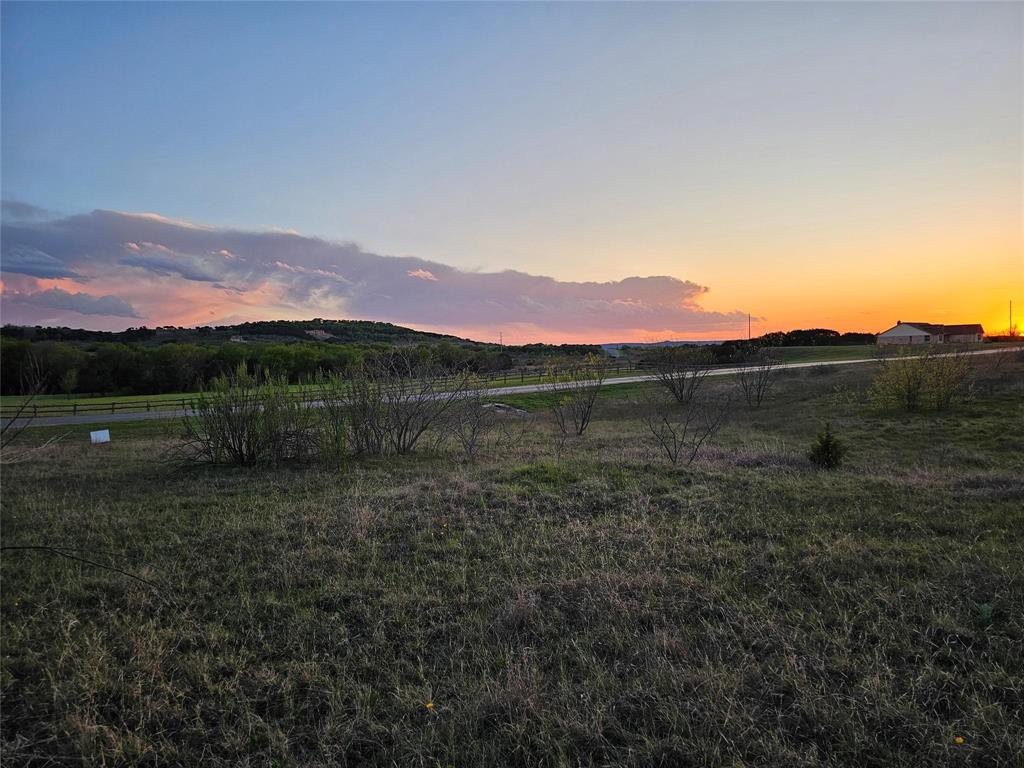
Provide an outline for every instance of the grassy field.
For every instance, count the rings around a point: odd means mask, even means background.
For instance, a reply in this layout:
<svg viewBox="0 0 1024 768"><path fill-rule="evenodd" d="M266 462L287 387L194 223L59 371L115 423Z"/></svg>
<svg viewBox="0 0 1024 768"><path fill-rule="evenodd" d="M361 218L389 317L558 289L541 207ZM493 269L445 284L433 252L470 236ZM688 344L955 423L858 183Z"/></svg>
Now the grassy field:
<svg viewBox="0 0 1024 768"><path fill-rule="evenodd" d="M185 401L192 401L203 393L195 391L186 393L168 393L148 395L63 395L57 394L41 395L31 399L26 396L14 395L0 397L0 407L7 409L15 408L27 400L37 404L46 411L58 406L61 410L60 416L77 404L84 413L99 410L106 406L115 405L118 412L129 410L167 410L180 409ZM545 383L551 381L551 377L546 375L527 375L519 371L508 371L507 375L491 374L490 378L482 379L482 386L489 388ZM318 387L306 384L291 384L288 389L295 394L307 393L314 398L319 392ZM637 371L628 369L625 363L620 363L621 369L608 371L607 378L611 379L635 375Z"/></svg>
<svg viewBox="0 0 1024 768"><path fill-rule="evenodd" d="M489 445L472 465L449 453L267 469L181 469L160 459L173 439L173 425L144 423L116 428L113 444L92 448L83 428L28 430L28 445L64 433L65 439L3 470L3 546L55 545L152 582L37 550L3 551L0 679L5 765L257 765L1018 766L1024 763L1024 359L999 368L980 360L976 399L940 414L879 413L864 402L873 365L786 372L761 410L741 409L695 465L673 468L660 454L629 403L639 384L603 390L595 423L582 440L557 441L540 395L507 399L537 412L512 439ZM850 449L845 465L834 473L814 469L803 455L826 419Z"/></svg>
<svg viewBox="0 0 1024 768"><path fill-rule="evenodd" d="M103 406L116 405L118 411L133 410L142 411L181 408L183 400L193 400L202 393L195 391L191 392L144 395L70 395L54 394L38 396L32 400L41 407L50 408L57 406L61 408L61 415L73 407L95 410ZM775 348L779 360L784 363L827 362L842 360L866 360L873 357L877 348L873 345L848 345L844 346L816 346ZM486 385L490 387L497 387L544 383L550 379L542 375L525 375L518 371L509 371L506 375L492 374ZM0 396L0 407L7 409L14 408L28 398L16 395ZM626 363L619 361L622 370L609 372L608 378L637 375L638 371L625 369ZM293 384L290 388L297 393L305 392L316 393L316 388L308 385ZM982 349L992 349L999 345L988 344L977 346ZM1012 343L1002 346L1017 346Z"/></svg>
<svg viewBox="0 0 1024 768"><path fill-rule="evenodd" d="M812 346L775 348L781 361L787 363L869 359L875 355L877 351L876 345L848 345L844 346Z"/></svg>

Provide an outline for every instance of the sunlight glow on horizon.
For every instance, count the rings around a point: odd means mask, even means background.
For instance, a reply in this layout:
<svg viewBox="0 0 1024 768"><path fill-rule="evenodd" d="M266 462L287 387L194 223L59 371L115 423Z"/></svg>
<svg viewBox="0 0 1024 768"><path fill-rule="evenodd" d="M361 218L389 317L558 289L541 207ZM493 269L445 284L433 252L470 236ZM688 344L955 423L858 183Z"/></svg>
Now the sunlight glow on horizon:
<svg viewBox="0 0 1024 768"><path fill-rule="evenodd" d="M1024 4L692 3L658 4L4 4L2 27L2 196L6 200L2 259L3 321L111 328L325 317L381 320L486 340L612 342L736 338L771 331L813 327L878 333L901 319L946 323L981 322L990 333L1006 327L1008 301L1024 295Z"/></svg>

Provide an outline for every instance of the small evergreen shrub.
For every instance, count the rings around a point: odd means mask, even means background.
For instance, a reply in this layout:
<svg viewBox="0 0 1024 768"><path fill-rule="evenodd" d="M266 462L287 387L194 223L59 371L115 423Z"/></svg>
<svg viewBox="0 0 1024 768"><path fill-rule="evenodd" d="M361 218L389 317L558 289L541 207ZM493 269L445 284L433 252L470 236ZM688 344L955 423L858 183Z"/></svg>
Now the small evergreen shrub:
<svg viewBox="0 0 1024 768"><path fill-rule="evenodd" d="M819 433L808 454L808 458L819 468L831 470L839 467L847 450L845 446L831 431L830 424L826 424L824 431Z"/></svg>

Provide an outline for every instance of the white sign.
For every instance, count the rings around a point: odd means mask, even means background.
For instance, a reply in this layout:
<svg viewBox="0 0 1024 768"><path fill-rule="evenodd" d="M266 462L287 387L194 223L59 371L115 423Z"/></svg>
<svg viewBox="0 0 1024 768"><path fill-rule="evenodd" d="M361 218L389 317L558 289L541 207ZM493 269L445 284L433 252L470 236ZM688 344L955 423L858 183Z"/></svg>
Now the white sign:
<svg viewBox="0 0 1024 768"><path fill-rule="evenodd" d="M91 440L92 444L110 443L110 434L109 430L91 431Z"/></svg>

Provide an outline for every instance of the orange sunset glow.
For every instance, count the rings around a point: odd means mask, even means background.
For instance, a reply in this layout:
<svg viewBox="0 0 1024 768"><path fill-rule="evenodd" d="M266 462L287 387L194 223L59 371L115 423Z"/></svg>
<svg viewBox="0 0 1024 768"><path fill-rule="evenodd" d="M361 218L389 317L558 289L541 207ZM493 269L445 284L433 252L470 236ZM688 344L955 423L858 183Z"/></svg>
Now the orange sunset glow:
<svg viewBox="0 0 1024 768"><path fill-rule="evenodd" d="M403 66L387 57L367 70L359 39L360 13L323 11L323 33L339 23L356 38L342 51L269 6L252 31L267 50L294 64L284 71L211 26L182 53L201 65L206 86L193 94L157 94L149 84L177 75L137 41L129 44L145 64L127 69L92 57L99 43L68 45L58 21L11 9L5 29L3 113L3 322L119 330L129 327L225 325L247 320L333 318L380 320L487 341L600 342L725 339L802 327L878 333L904 317L937 323L981 323L993 334L1008 328L1010 300L1024 301L1024 197L1020 7L980 4L966 20L955 5L716 6L668 5L631 10L610 5L486 14L493 46L424 10L423 27L397 20L390 28L403 55L432 66ZM179 48L160 24L112 15L97 37L148 29L154 50ZM137 102L137 123L108 118L127 93ZM44 103L68 105L62 124L40 129ZM307 43L298 47L273 32L294 23ZM453 15L468 25L479 11L466 8ZM64 61L59 78L37 74ZM175 8L184 23L203 12ZM232 53L241 71L221 65Z"/></svg>

